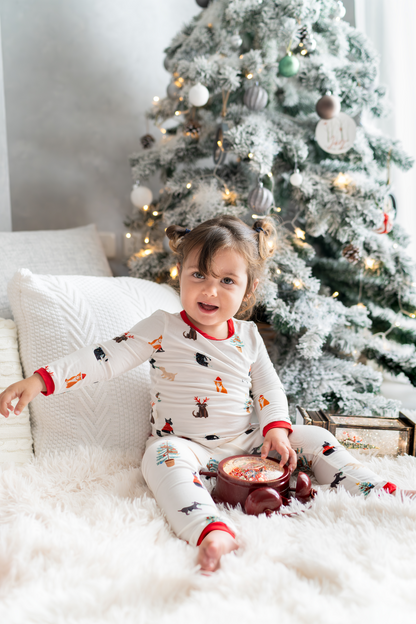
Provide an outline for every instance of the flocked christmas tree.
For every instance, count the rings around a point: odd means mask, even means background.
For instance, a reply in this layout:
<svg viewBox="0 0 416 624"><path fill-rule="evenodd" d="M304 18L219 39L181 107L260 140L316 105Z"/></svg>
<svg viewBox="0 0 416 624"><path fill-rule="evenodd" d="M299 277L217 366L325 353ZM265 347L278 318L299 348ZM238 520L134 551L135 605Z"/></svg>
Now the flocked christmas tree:
<svg viewBox="0 0 416 624"><path fill-rule="evenodd" d="M407 171L413 164L398 142L364 126L365 115L379 117L389 113L383 86L376 87L377 56L365 36L340 18L346 13L341 1L332 0L196 0L203 10L180 31L166 51L165 67L172 75L165 100L156 98L148 115L162 133L160 141L147 134L142 140L143 149L130 158L135 185L131 197L136 207L125 225L142 233L141 244L129 261L131 276L173 283L176 278L175 259L169 250L163 230L172 222L190 228L218 214L235 214L251 225L258 214L273 217L278 233L278 249L269 263L267 279L258 295L257 317L272 324L277 333L271 355L286 390L292 411L297 402L308 408L322 408L343 413L391 415L397 413L398 404L379 395L382 377L377 367L406 375L416 386L416 288L413 264L405 251L409 237L394 220L395 203L389 179L391 163ZM155 201L144 181L159 170L164 187Z"/></svg>

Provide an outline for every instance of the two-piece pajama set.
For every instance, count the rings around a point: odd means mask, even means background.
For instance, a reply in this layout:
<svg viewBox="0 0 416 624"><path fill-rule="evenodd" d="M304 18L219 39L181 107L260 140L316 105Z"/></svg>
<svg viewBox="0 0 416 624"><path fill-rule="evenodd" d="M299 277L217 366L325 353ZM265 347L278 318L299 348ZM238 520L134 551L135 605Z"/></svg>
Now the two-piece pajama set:
<svg viewBox="0 0 416 624"><path fill-rule="evenodd" d="M222 516L199 476L199 470L215 470L221 460L232 455L260 453L265 434L272 428L281 426L290 430L289 440L298 457L298 466L311 469L319 483L335 489L340 485L352 493L368 494L372 489L383 488L393 493L395 486L382 479L358 461L326 430L319 427L291 425L286 396L255 323L233 319L228 320L228 338L219 340L206 335L194 326L184 311L175 315L160 310L136 324L131 330L111 340L85 347L38 370L46 384L47 390L44 394L58 394L118 376L148 360L151 366L151 407L149 411L152 433L147 442L142 464L144 478L177 535L191 544L198 545L206 534L215 529L227 531L234 535L235 529L229 519Z"/></svg>

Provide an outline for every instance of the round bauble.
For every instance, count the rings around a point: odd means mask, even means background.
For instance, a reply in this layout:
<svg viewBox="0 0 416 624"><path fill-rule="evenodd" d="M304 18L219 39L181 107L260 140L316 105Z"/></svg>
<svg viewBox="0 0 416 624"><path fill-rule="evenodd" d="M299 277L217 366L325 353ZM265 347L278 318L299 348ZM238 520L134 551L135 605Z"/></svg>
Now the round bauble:
<svg viewBox="0 0 416 624"><path fill-rule="evenodd" d="M303 177L299 171L299 169L296 169L289 179L291 184L294 186L298 187L302 184L303 178Z"/></svg>
<svg viewBox="0 0 416 624"><path fill-rule="evenodd" d="M200 83L195 84L189 91L188 98L190 104L196 107L200 107L205 105L209 98L209 92L207 88Z"/></svg>
<svg viewBox="0 0 416 624"><path fill-rule="evenodd" d="M167 55L164 59L163 64L164 68L168 71L169 71L169 62L170 60L168 56Z"/></svg>
<svg viewBox="0 0 416 624"><path fill-rule="evenodd" d="M244 104L251 110L258 111L263 109L266 107L268 100L268 93L263 87L256 85L250 87L245 91L244 98Z"/></svg>
<svg viewBox="0 0 416 624"><path fill-rule="evenodd" d="M130 196L131 201L134 206L141 208L146 205L150 205L152 201L153 197L152 191L148 188L143 186L134 186Z"/></svg>
<svg viewBox="0 0 416 624"><path fill-rule="evenodd" d="M291 77L297 74L299 70L300 65L299 61L296 56L291 55L293 54L288 54L280 60L279 65L279 72L282 76L287 77Z"/></svg>
<svg viewBox="0 0 416 624"><path fill-rule="evenodd" d="M256 214L267 214L274 202L273 194L269 190L265 188L260 184L251 190L248 196L248 202L250 206Z"/></svg>
<svg viewBox="0 0 416 624"><path fill-rule="evenodd" d="M224 139L224 135L228 130L228 124L222 122L217 128L214 146L213 153L213 160L216 165L220 165L224 163L226 159L227 153L230 147L230 142L226 139Z"/></svg>
<svg viewBox="0 0 416 624"><path fill-rule="evenodd" d="M337 3L337 7L336 7L334 15L335 19L339 20L343 18L345 16L346 12L345 6L343 4L342 0L338 0Z"/></svg>
<svg viewBox="0 0 416 624"><path fill-rule="evenodd" d="M167 93L168 97L172 100L176 100L179 98L180 94L180 87L179 87L174 83L176 82L172 82L168 85L167 89Z"/></svg>
<svg viewBox="0 0 416 624"><path fill-rule="evenodd" d="M331 119L339 114L341 109L341 104L339 98L335 96L331 95L325 95L319 99L316 104L316 111L320 118L328 120Z"/></svg>
<svg viewBox="0 0 416 624"><path fill-rule="evenodd" d="M243 41L241 37L237 32L236 34L235 34L231 36L229 41L232 48L237 49L241 46Z"/></svg>
<svg viewBox="0 0 416 624"><path fill-rule="evenodd" d="M321 119L316 126L315 137L317 142L322 149L327 152L333 154L341 154L347 152L354 144L356 133L356 125L353 119L346 114L341 112L337 116L327 120Z"/></svg>
<svg viewBox="0 0 416 624"><path fill-rule="evenodd" d="M207 8L207 7L210 3L211 0L196 0L197 5L201 7L202 8Z"/></svg>
<svg viewBox="0 0 416 624"><path fill-rule="evenodd" d="M147 134L143 136L142 136L140 140L142 145L144 149L147 149L151 147L155 143L155 139L151 134Z"/></svg>

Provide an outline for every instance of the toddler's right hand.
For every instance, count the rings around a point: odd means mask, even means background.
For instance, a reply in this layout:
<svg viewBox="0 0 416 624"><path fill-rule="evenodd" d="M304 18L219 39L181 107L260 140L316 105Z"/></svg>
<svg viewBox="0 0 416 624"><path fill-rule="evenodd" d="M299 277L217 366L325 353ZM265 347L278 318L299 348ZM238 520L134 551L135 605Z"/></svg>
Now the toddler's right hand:
<svg viewBox="0 0 416 624"><path fill-rule="evenodd" d="M31 377L15 383L6 388L0 395L0 414L7 418L9 415L9 410L17 415L26 407L28 403L34 399L42 390L46 392L46 386L42 378L39 374L35 373ZM11 402L11 401L16 398L20 398L14 409Z"/></svg>

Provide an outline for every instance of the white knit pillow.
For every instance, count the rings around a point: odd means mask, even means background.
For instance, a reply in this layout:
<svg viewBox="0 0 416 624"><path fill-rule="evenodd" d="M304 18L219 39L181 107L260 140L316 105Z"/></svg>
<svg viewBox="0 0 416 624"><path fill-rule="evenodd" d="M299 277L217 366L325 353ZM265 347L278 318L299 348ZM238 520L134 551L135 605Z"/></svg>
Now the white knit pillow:
<svg viewBox="0 0 416 624"><path fill-rule="evenodd" d="M174 312L181 311L179 297L170 287L131 277L101 277L34 275L27 268L16 273L9 285L8 292L18 332L21 359L26 378L37 369L73 351L95 342L108 340L123 333L158 309ZM82 389L60 395L46 397L40 394L31 404L32 431L36 456L51 450L62 451L82 445L99 445L105 448L135 449L141 454L150 430L149 362L145 363L135 369L107 382L103 381Z"/></svg>
<svg viewBox="0 0 416 624"><path fill-rule="evenodd" d="M7 296L7 283L20 268L27 268L36 273L42 274L67 275L111 276L112 272L106 257L95 224L63 230L0 232L0 317L11 318L12 314Z"/></svg>
<svg viewBox="0 0 416 624"><path fill-rule="evenodd" d="M0 464L14 462L19 465L28 462L33 456L32 439L29 418L29 410L27 406L18 417L11 412L7 419L0 414ZM23 379L22 371L19 357L16 326L12 320L0 318L0 393L10 385ZM15 406L18 400L16 399L11 402Z"/></svg>

